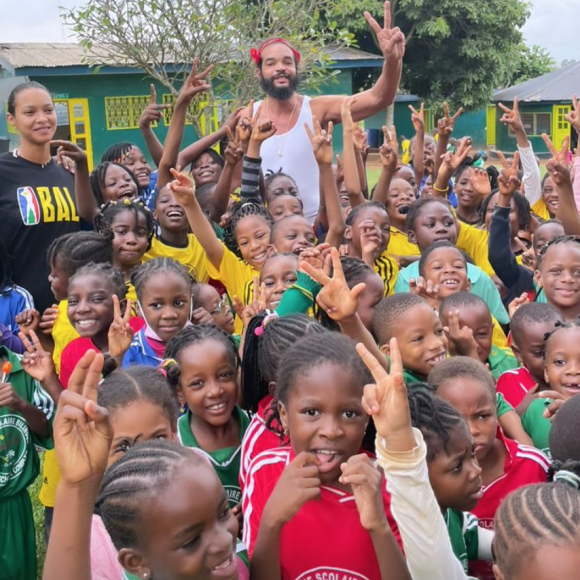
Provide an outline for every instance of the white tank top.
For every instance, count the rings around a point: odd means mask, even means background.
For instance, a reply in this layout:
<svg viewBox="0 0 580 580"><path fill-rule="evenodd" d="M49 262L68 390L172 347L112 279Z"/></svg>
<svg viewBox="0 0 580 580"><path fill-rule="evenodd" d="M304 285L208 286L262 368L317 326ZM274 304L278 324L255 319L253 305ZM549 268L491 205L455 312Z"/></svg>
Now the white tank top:
<svg viewBox="0 0 580 580"><path fill-rule="evenodd" d="M304 215L312 224L317 216L319 205L319 169L312 148L310 140L304 128L305 122L313 131L313 123L310 105L310 97L304 96L298 120L294 126L288 133L283 134L277 133L262 143L261 147L262 169L265 175L269 170L275 173L281 170L294 179L304 205ZM259 107L260 101L255 106L254 112Z"/></svg>

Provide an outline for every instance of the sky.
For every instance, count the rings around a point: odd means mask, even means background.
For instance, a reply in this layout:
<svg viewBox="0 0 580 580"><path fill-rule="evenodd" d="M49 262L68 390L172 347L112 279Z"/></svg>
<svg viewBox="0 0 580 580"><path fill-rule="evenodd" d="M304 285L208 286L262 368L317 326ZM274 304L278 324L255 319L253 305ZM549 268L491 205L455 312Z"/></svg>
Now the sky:
<svg viewBox="0 0 580 580"><path fill-rule="evenodd" d="M61 42L72 41L70 32L65 29L59 16L59 6L70 7L83 6L86 2L82 0L0 0L0 42ZM532 0L532 13L523 30L524 38L529 45L537 44L547 49L555 60L560 62L565 59L573 59L580 60L580 44L578 40L578 26L580 9L579 0Z"/></svg>

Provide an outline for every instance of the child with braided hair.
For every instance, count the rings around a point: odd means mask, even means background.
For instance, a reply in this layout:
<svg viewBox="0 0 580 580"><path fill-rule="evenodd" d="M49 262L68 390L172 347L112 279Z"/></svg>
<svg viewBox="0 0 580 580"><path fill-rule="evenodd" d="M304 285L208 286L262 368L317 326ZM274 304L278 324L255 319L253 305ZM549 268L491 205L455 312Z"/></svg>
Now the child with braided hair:
<svg viewBox="0 0 580 580"><path fill-rule="evenodd" d="M249 423L249 417L237 404L239 395L238 372L240 361L236 345L231 336L214 324L191 325L180 331L167 345L163 367L167 374L167 380L174 390L181 405L188 410L178 420L178 436L183 445L197 449L206 456L216 471L228 495L229 503L235 514L240 513L241 493L238 479L239 475L241 443Z"/></svg>
<svg viewBox="0 0 580 580"><path fill-rule="evenodd" d="M105 162L98 165L92 172L90 176L90 184L94 199L98 208L111 201L118 201L124 199L128 199L132 200L138 197L140 187L139 183L133 173L121 164L114 162Z"/></svg>

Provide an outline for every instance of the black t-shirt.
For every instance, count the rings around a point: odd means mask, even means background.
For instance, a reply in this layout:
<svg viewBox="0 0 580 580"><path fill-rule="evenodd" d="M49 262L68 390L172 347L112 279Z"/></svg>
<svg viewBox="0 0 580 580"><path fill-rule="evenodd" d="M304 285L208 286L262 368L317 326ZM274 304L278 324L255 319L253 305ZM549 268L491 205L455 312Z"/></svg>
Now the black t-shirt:
<svg viewBox="0 0 580 580"><path fill-rule="evenodd" d="M36 308L41 312L55 301L48 280L49 269L46 259L47 249L51 242L62 235L80 230L80 222L77 210L74 189L74 177L59 165L52 161L44 167L15 156L11 153L0 154L0 216L3 222L0 228L0 236L7 246L12 266L14 282L28 290L33 296Z"/></svg>

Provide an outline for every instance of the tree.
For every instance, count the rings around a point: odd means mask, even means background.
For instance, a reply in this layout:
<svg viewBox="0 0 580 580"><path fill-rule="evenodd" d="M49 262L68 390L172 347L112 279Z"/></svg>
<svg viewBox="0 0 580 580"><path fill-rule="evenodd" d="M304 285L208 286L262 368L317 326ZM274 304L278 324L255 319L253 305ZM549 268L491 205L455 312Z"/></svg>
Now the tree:
<svg viewBox="0 0 580 580"><path fill-rule="evenodd" d="M557 65L555 61L547 50L537 44L531 47L521 44L518 58L517 67L513 74L505 86L511 86L540 76L546 74L555 70Z"/></svg>
<svg viewBox="0 0 580 580"><path fill-rule="evenodd" d="M222 106L224 116L237 106L245 104L260 91L258 81L251 72L249 50L270 36L284 36L302 52L301 68L301 80L306 89L315 87L333 75L327 69L332 59L325 47L331 44L338 47L349 44L353 36L334 25L320 31L315 28L321 11L332 13L335 0L246 0L90 0L84 7L64 11L63 18L72 28L86 52L85 62L90 65L135 66L165 86L175 97L196 56L202 69L211 63L215 64L212 92L204 101L196 101L196 114L189 115L199 135L203 133L200 115L209 115L215 105Z"/></svg>
<svg viewBox="0 0 580 580"><path fill-rule="evenodd" d="M528 4L522 0L487 0L481 3L469 0L390 0L394 26L399 26L406 35L407 44L403 67L402 87L407 91L417 95L433 106L447 100L453 108L461 106L469 110L478 110L488 103L494 89L506 85L514 75L520 65L522 38L520 30L529 15ZM375 48L373 40L360 16L362 9L377 13L380 0L344 0L332 16L340 26L348 26L350 31L354 32L359 48L373 52Z"/></svg>

